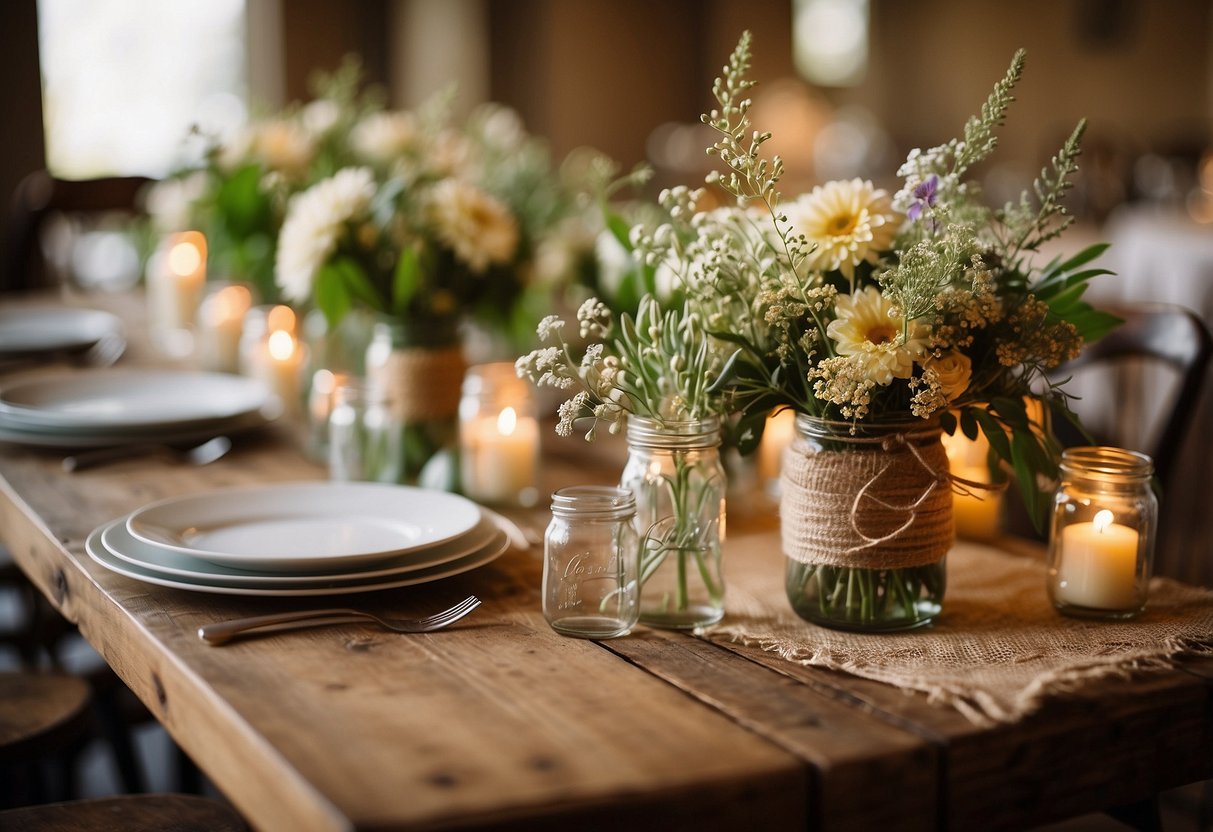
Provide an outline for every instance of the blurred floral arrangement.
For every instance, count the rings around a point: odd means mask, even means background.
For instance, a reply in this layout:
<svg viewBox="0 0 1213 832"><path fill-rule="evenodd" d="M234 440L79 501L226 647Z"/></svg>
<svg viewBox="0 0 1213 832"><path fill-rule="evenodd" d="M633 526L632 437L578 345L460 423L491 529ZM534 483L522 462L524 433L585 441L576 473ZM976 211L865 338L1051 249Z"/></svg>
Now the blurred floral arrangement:
<svg viewBox="0 0 1213 832"><path fill-rule="evenodd" d="M903 186L893 195L864 180L830 181L784 205L777 187L783 169L779 158L763 159L760 151L770 135L753 129L748 116L750 37L745 33L713 89L719 107L702 118L718 135L709 151L723 166L707 180L737 199L732 206L700 211L703 191L679 187L662 192L663 222L632 227L627 240L648 267L671 271L709 333L733 349L714 386L741 415L737 433L743 451L757 446L767 414L781 408L855 426L938 418L946 432L984 433L997 457L1011 466L1031 507L1041 504L1037 475L1054 475L1060 451L1046 429L1030 420L1025 400L1040 399L1071 420L1065 394L1047 374L1118 323L1081 300L1089 279L1108 272L1087 266L1106 248L1102 244L1037 269L1032 255L1071 223L1061 202L1075 170L1084 123L1080 123L1020 202L990 210L966 172L996 149L995 129L1003 122L1025 64L1019 51L979 113L966 123L963 137L925 151L913 150L898 172Z"/></svg>
<svg viewBox="0 0 1213 832"><path fill-rule="evenodd" d="M253 282L263 300L320 308L333 325L355 306L407 322L468 315L514 340L549 308L554 287L571 281L592 264L594 239L601 221L592 200L597 181L609 176L610 163L593 153L579 153L555 167L544 143L526 132L516 112L498 105L482 105L462 124L452 118L453 93L440 93L415 111L387 110L377 89L365 88L359 63L350 60L335 73L317 78L315 101L255 120L235 139L222 143L209 138L202 165L183 170L155 186L148 199L148 209L160 231L194 227L207 234L214 274Z"/></svg>

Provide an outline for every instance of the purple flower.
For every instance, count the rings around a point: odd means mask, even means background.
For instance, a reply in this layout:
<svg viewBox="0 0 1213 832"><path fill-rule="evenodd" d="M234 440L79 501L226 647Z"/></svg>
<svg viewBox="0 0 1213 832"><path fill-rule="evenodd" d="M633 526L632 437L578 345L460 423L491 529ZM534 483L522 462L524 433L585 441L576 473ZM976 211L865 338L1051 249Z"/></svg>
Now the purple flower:
<svg viewBox="0 0 1213 832"><path fill-rule="evenodd" d="M917 221L922 214L924 208L934 206L937 197L938 177L933 174L915 186L912 193L915 201L910 205L907 211L907 217L912 221Z"/></svg>

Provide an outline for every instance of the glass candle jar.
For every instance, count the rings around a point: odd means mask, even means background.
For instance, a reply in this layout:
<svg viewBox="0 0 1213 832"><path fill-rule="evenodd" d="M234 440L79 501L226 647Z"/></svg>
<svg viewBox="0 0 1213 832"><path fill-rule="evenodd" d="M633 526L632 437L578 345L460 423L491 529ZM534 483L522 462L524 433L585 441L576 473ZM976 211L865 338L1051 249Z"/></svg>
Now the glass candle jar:
<svg viewBox="0 0 1213 832"><path fill-rule="evenodd" d="M1082 617L1121 619L1135 617L1145 607L1157 526L1158 504L1151 487L1152 460L1144 454L1110 447L1081 447L1064 450L1060 468L1061 478L1054 500L1048 558L1048 591L1055 608L1064 614Z"/></svg>
<svg viewBox="0 0 1213 832"><path fill-rule="evenodd" d="M543 610L545 618L553 629L562 635L595 639L607 639L627 634L636 623L639 615L639 540L635 525L635 498L625 489L607 486L574 486L558 490L552 497L552 518L544 537Z"/></svg>
<svg viewBox="0 0 1213 832"><path fill-rule="evenodd" d="M517 376L512 363L504 362L472 366L464 377L459 408L460 463L461 489L466 496L481 503L534 506L538 496L535 483L540 441L539 428L529 383Z"/></svg>

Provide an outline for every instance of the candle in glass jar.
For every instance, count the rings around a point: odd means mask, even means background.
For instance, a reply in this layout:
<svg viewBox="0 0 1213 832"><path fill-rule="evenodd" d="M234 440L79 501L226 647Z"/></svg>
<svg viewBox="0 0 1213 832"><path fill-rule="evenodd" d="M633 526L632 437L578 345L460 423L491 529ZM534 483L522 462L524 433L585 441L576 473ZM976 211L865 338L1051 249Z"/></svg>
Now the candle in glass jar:
<svg viewBox="0 0 1213 832"><path fill-rule="evenodd" d="M234 373L239 371L239 353L244 318L250 308L252 299L251 293L246 286L230 285L221 288L206 298L199 309L197 342L199 363L205 369L221 372Z"/></svg>
<svg viewBox="0 0 1213 832"><path fill-rule="evenodd" d="M1137 567L1139 535L1137 530L1115 522L1112 512L1105 509L1097 512L1091 522L1072 523L1062 529L1056 585L1056 596L1058 600L1081 607L1112 610L1125 610L1137 606Z"/></svg>
<svg viewBox="0 0 1213 832"><path fill-rule="evenodd" d="M999 494L992 490L969 487L959 482L958 487L965 488L972 493L960 493L953 491L953 513L957 536L970 540L987 541L999 536L1001 499ZM952 471L953 476L961 479L979 483L986 483L989 479L989 471L983 467L954 467Z"/></svg>
<svg viewBox="0 0 1213 832"><path fill-rule="evenodd" d="M791 442L795 432L795 412L788 407L767 418L758 451L757 469L760 478L772 492L777 490L782 464L782 457L785 450Z"/></svg>
<svg viewBox="0 0 1213 832"><path fill-rule="evenodd" d="M479 417L464 424L461 428L463 489L470 498L490 502L501 503L517 502L520 494L534 485L539 442L539 427L536 419L529 416L519 416L515 408L506 406L495 416Z"/></svg>
<svg viewBox="0 0 1213 832"><path fill-rule="evenodd" d="M195 230L168 235L157 255L149 261L147 280L147 292L153 341L162 349L174 355L187 355L192 347L192 328L205 285L207 248L205 236Z"/></svg>

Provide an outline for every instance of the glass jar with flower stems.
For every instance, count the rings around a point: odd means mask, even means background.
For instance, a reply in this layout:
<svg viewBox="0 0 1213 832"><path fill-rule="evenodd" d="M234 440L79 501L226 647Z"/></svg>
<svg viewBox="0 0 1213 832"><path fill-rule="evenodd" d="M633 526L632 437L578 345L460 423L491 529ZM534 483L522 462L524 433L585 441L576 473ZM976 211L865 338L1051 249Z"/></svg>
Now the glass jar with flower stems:
<svg viewBox="0 0 1213 832"><path fill-rule="evenodd" d="M603 422L613 434L626 424L629 454L619 485L635 494L641 541L641 621L652 626L687 629L714 624L724 614L724 584L721 569L726 481L718 453L721 440L720 397L711 390L726 357L722 345L706 333L702 317L684 304L665 310L651 294L642 297L635 319L624 313L615 327L610 311L594 298L584 302L577 314L581 337L604 340L590 343L579 360L563 336L564 322L552 315L540 322L539 339L554 343L517 360L516 371L539 385L577 391L559 408L558 434L569 436L580 419L591 422L585 438L592 439Z"/></svg>
<svg viewBox="0 0 1213 832"><path fill-rule="evenodd" d="M797 413L798 438L784 456L780 515L791 606L806 619L831 626L879 631L928 624L943 608L945 556L952 542L951 477L939 433L984 434L995 456L1012 469L1027 504L1042 523L1048 501L1037 483L1056 474L1059 450L1054 439L1028 416L1024 397L1042 398L1058 414L1070 417L1064 394L1047 374L1118 323L1080 299L1088 280L1108 272L1087 265L1107 247L1098 245L1039 267L1034 253L1070 225L1061 202L1074 172L1084 126L1081 122L1023 199L996 211L985 206L965 174L993 151L1025 62L1021 51L961 138L926 151L914 150L898 172L905 184L893 195L860 178L828 182L784 204L777 186L784 170L779 157L762 157L769 134L753 128L749 116L750 35L745 32L712 90L719 105L702 119L717 135L708 152L721 162L706 183L734 197L735 203L701 211L703 191L672 187L658 198L665 215L632 228L626 238L640 261L672 270L710 335L734 350L712 388L740 413L736 427L742 452L757 448L768 414L787 407Z"/></svg>

